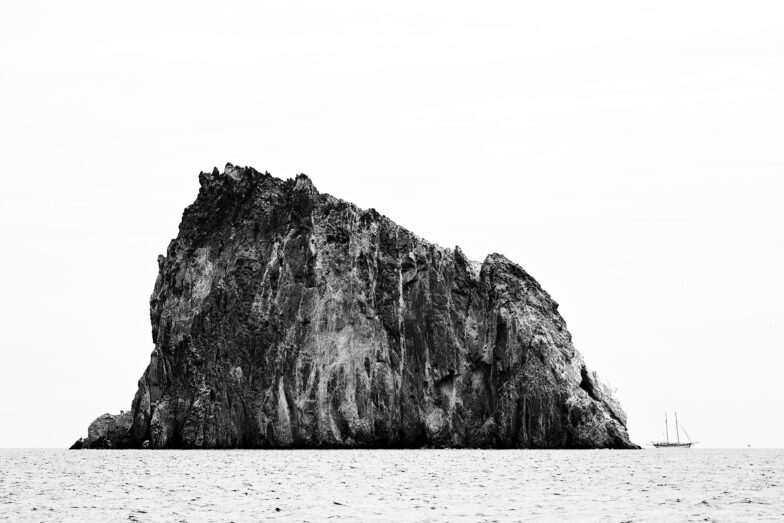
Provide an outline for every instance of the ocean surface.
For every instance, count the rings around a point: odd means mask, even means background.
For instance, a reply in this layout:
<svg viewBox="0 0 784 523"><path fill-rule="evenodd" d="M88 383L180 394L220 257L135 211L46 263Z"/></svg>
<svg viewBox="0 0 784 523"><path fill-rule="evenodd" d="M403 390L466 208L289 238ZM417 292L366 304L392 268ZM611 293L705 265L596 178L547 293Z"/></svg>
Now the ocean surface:
<svg viewBox="0 0 784 523"><path fill-rule="evenodd" d="M307 521L342 520L365 521L512 521L516 520L605 521L752 521L784 519L784 449L714 450L700 448L632 451L434 450L79 451L26 449L0 450L0 519L15 521L245 521L276 520Z"/></svg>

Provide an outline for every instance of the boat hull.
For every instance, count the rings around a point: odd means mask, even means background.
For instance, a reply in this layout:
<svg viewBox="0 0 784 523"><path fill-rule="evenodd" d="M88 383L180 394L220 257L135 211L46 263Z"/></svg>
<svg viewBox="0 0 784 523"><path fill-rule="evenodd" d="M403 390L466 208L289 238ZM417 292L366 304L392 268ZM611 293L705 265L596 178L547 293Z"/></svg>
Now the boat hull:
<svg viewBox="0 0 784 523"><path fill-rule="evenodd" d="M653 442L652 445L657 448L690 448L694 443L683 443L661 442Z"/></svg>

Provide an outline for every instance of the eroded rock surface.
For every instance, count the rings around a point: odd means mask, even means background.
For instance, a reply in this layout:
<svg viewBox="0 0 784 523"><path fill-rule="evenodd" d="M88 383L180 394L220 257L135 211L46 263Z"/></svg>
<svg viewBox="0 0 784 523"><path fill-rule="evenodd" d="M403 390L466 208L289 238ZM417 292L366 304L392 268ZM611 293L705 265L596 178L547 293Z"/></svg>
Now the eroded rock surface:
<svg viewBox="0 0 784 523"><path fill-rule="evenodd" d="M285 181L255 170L227 165L224 172L201 173L199 197L184 212L178 235L158 261L160 270L150 302L154 349L125 423L102 416L92 424L84 446L175 448L288 447L422 447L635 448L628 438L623 410L574 347L556 303L521 266L493 253L481 263L469 261L460 249L446 249L423 240L372 209L366 210L318 191L305 175Z"/></svg>
<svg viewBox="0 0 784 523"><path fill-rule="evenodd" d="M119 415L114 415L107 413L100 416L93 421L88 428L88 434L87 438L80 438L69 448L74 449L100 449L123 448L135 446L135 442L130 437L130 431L133 422L133 418L130 412L124 412Z"/></svg>

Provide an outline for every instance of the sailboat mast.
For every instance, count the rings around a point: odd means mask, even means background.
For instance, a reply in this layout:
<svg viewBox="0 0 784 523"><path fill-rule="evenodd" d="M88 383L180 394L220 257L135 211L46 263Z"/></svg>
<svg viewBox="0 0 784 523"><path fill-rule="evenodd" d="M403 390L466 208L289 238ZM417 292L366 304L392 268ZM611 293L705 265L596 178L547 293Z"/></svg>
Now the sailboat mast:
<svg viewBox="0 0 784 523"><path fill-rule="evenodd" d="M665 425L666 441L669 443L668 421L666 410L665 412Z"/></svg>
<svg viewBox="0 0 784 523"><path fill-rule="evenodd" d="M678 443L680 443L679 438L679 432L678 423L677 412L675 412L676 431L676 438Z"/></svg>

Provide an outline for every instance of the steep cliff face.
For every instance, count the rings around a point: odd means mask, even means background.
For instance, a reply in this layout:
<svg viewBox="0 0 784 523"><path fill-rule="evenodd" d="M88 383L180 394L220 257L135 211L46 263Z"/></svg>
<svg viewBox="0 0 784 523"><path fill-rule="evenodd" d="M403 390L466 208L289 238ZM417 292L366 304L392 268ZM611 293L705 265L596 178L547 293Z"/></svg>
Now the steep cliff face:
<svg viewBox="0 0 784 523"><path fill-rule="evenodd" d="M468 260L459 248L452 250L431 244L371 209L367 211L316 190L306 175L284 181L250 168L228 166L224 172L201 173L198 199L185 210L178 235L158 261L160 269L150 304L154 349L132 404L130 424L104 419L111 432L92 431L83 446L89 447L100 439L103 446L169 448L290 447L385 447L390 446L634 448L626 433L624 412L574 348L557 304L524 269L499 254L490 254L482 264Z"/></svg>

